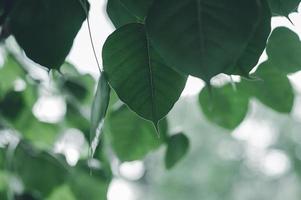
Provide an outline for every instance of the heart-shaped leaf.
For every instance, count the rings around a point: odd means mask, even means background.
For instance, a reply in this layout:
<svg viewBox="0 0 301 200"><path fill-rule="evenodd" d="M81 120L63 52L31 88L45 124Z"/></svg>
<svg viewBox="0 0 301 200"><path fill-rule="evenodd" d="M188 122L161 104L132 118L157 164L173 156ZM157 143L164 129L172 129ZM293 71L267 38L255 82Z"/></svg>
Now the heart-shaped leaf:
<svg viewBox="0 0 301 200"><path fill-rule="evenodd" d="M298 35L289 29L285 27L279 27L275 29L274 30L269 39L267 46L267 54L269 58L269 60L272 64L274 68L275 67L286 74L293 73L298 71L301 70L301 43L299 38Z"/></svg>
<svg viewBox="0 0 301 200"><path fill-rule="evenodd" d="M255 75L262 80L256 81L251 81L243 80L242 83L250 95L254 96L264 104L269 107L278 112L283 113L290 113L294 104L294 92L291 84L288 78L285 74L282 74L279 70L275 69L274 65L268 61L261 64L255 74Z"/></svg>
<svg viewBox="0 0 301 200"><path fill-rule="evenodd" d="M214 0L157 0L150 9L146 21L147 32L155 48L164 59L168 65L186 74L192 75L201 78L207 82L214 76L227 70L229 67L233 67L248 44L249 39L252 35L255 29L259 19L259 8L258 1L250 0L230 0L226 1Z"/></svg>
<svg viewBox="0 0 301 200"><path fill-rule="evenodd" d="M249 97L239 90L241 89L234 90L234 89L230 83L224 86L219 88L212 87L210 93L207 87L203 89L199 96L199 102L201 106L202 110L204 114L209 120L218 125L227 129L231 130L237 127L243 120L247 114L248 110Z"/></svg>
<svg viewBox="0 0 301 200"><path fill-rule="evenodd" d="M130 161L143 159L146 154L153 150L157 149L164 141L164 136L157 138L156 132L151 123L141 118L133 112L124 105L122 107L115 111L111 113L108 121L110 134L108 134L113 149L121 161ZM167 121L164 119L160 121L159 125L160 135L166 135Z"/></svg>
<svg viewBox="0 0 301 200"><path fill-rule="evenodd" d="M146 34L144 25L140 24L130 24L122 27L109 36L103 48L103 59L104 69L108 77L109 82L116 92L120 99L128 105L131 109L144 118L150 120L157 126L158 121L164 117L171 109L176 101L178 100L185 85L186 77L181 75L172 69L166 66L160 56L154 51Z"/></svg>
<svg viewBox="0 0 301 200"><path fill-rule="evenodd" d="M184 157L187 152L189 148L189 140L184 134L180 133L170 137L167 142L167 148L165 158L165 165L167 169L171 169L173 167Z"/></svg>
<svg viewBox="0 0 301 200"><path fill-rule="evenodd" d="M23 49L28 57L41 65L51 69L57 69L62 65L72 46L73 41L83 22L86 18L86 14L81 4L81 0L17 0L10 14L10 23L11 31L18 43Z"/></svg>

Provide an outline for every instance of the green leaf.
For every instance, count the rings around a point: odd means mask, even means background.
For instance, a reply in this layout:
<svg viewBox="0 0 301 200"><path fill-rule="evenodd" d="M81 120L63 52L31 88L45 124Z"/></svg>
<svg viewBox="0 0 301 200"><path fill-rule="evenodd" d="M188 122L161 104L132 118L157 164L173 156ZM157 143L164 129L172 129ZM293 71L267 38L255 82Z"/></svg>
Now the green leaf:
<svg viewBox="0 0 301 200"><path fill-rule="evenodd" d="M23 72L19 62L11 55L10 54L6 57L4 65L0 67L0 93L1 91L0 97L10 90L14 89L15 81L19 79L23 79L25 77L25 73Z"/></svg>
<svg viewBox="0 0 301 200"><path fill-rule="evenodd" d="M107 8L107 12L111 20L115 26L117 28L130 23L144 23L144 21L147 15L147 13L149 9L152 4L153 0L142 0L144 1L138 0L108 0Z"/></svg>
<svg viewBox="0 0 301 200"><path fill-rule="evenodd" d="M281 73L275 68L273 64L268 62L264 62L259 66L257 71L256 71L255 75L263 80L260 81L254 81L250 82L243 80L244 87L249 91L249 93L255 97L267 106L281 113L290 113L292 109L294 102L294 92L291 84L287 76Z"/></svg>
<svg viewBox="0 0 301 200"><path fill-rule="evenodd" d="M139 18L141 22L143 22L147 15L148 11L154 0L142 0L144 1L138 0L120 0L121 3L132 13L138 18Z"/></svg>
<svg viewBox="0 0 301 200"><path fill-rule="evenodd" d="M249 39L252 35L259 19L259 9L258 2L253 0L230 0L226 1L214 0L175 0L171 2L167 0L155 1L149 12L146 22L147 31L154 47L164 59L168 65L186 74L192 75L203 79L208 83L212 77L227 70L228 68L232 68L248 44Z"/></svg>
<svg viewBox="0 0 301 200"><path fill-rule="evenodd" d="M101 73L96 91L95 97L93 103L91 113L91 125L90 136L90 140L92 151L92 155L93 155L99 142L101 134L102 134L104 122L110 99L110 90L111 90L106 77L104 73Z"/></svg>
<svg viewBox="0 0 301 200"><path fill-rule="evenodd" d="M89 168L80 163L73 169L72 168L71 175L68 182L70 188L77 200L106 200L107 194L107 192L109 185L111 177L106 177L102 170L103 169L95 169Z"/></svg>
<svg viewBox="0 0 301 200"><path fill-rule="evenodd" d="M249 73L256 65L266 46L266 43L269 35L271 31L271 14L268 3L267 4L266 0L261 0L261 4L259 21L257 26L254 32L249 40L247 45L240 57L235 65L234 71L228 74L234 74L241 75L247 77L249 77Z"/></svg>
<svg viewBox="0 0 301 200"><path fill-rule="evenodd" d="M166 66L160 57L150 45L150 42L146 34L144 25L140 24L130 24L120 28L110 35L105 44L103 50L103 59L104 69L108 77L109 82L121 100L127 104L131 109L144 118L152 121L155 125L168 113L179 98L184 87L187 78Z"/></svg>
<svg viewBox="0 0 301 200"><path fill-rule="evenodd" d="M201 92L199 96L199 102L201 106L203 112L206 117L212 122L224 128L231 130L237 127L244 119L247 113L249 100L248 96L243 93L240 89L234 90L231 84L226 85L219 88L212 87L210 92L208 88L204 88Z"/></svg>
<svg viewBox="0 0 301 200"><path fill-rule="evenodd" d="M165 165L167 169L171 169L173 167L184 157L187 152L189 148L189 140L184 134L180 133L175 135L174 135L169 138L167 144L167 148L165 158Z"/></svg>
<svg viewBox="0 0 301 200"><path fill-rule="evenodd" d="M286 74L293 73L298 71L301 70L301 43L299 38L297 34L289 29L285 27L279 27L275 29L274 30L269 39L267 46L267 54L271 63L273 63L273 67L275 67Z"/></svg>
<svg viewBox="0 0 301 200"><path fill-rule="evenodd" d="M107 8L106 10L109 17L112 22L116 28L118 28L124 25L131 23L135 23L142 22L141 19L140 19L136 16L119 0L108 0L107 4ZM142 0L141 2L143 2Z"/></svg>
<svg viewBox="0 0 301 200"><path fill-rule="evenodd" d="M17 119L20 115L20 113L24 110L26 106L24 101L22 92L19 92L11 91L1 100L0 101L0 114L9 120L13 121Z"/></svg>
<svg viewBox="0 0 301 200"><path fill-rule="evenodd" d="M68 173L64 164L63 166L63 162L61 159L60 161L52 155L46 152L41 152L37 151L27 144L22 141L15 150L13 161L13 167L14 171L21 179L27 191L37 192L41 195L45 197L53 191L55 187L63 183Z"/></svg>
<svg viewBox="0 0 301 200"><path fill-rule="evenodd" d="M34 61L50 69L57 69L62 65L72 46L73 41L83 22L87 18L83 8L78 0L17 0L10 14L10 24L11 30L18 43L24 50L27 56Z"/></svg>
<svg viewBox="0 0 301 200"><path fill-rule="evenodd" d="M113 149L121 161L128 161L139 160L143 159L146 154L153 150L157 149L163 142L164 138L162 137L158 138L155 130L151 123L142 119L137 115L133 112L128 109L124 104L121 108L114 112L112 112L108 121L110 131L108 135ZM162 135L167 134L163 132L166 131L166 122L164 118L160 123L160 132Z"/></svg>
<svg viewBox="0 0 301 200"><path fill-rule="evenodd" d="M297 12L298 6L300 2L300 0L268 0L271 10L274 15L279 15L288 17L288 15L292 12Z"/></svg>

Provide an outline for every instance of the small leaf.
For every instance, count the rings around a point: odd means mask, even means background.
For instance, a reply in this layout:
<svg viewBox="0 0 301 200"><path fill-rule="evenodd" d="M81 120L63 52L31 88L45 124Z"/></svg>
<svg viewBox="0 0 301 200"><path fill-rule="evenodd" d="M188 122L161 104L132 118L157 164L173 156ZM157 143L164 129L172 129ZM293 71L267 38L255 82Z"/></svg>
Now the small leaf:
<svg viewBox="0 0 301 200"><path fill-rule="evenodd" d="M300 0L268 0L268 2L270 6L271 10L274 15L278 15L288 17L288 15L292 12L297 12L297 9L300 2Z"/></svg>
<svg viewBox="0 0 301 200"><path fill-rule="evenodd" d="M86 14L79 0L17 0L10 14L10 19L9 23L11 28L11 31L19 45L22 47L28 57L41 65L51 69L57 69L62 65L72 46L73 41L83 22L86 18Z"/></svg>
<svg viewBox="0 0 301 200"><path fill-rule="evenodd" d="M189 140L184 134L180 133L175 135L174 135L169 138L167 144L167 149L165 157L165 165L167 169L171 169L173 167L184 157L187 152L189 148Z"/></svg>
<svg viewBox="0 0 301 200"><path fill-rule="evenodd" d="M257 77L261 78L261 81L254 81L250 82L245 80L241 83L244 84L250 94L252 95L262 102L262 103L278 112L283 113L290 113L294 104L294 99L295 95L291 84L287 76L281 73L276 69L272 63L268 62L263 62L258 68L255 74Z"/></svg>
<svg viewBox="0 0 301 200"><path fill-rule="evenodd" d="M172 108L175 103L179 98L184 87L187 77L183 76L166 66L160 56L154 51L146 34L144 25L140 24L128 24L115 31L107 40L103 49L103 59L104 69L108 77L110 84L114 89L121 100L127 104L132 110L142 117L153 122L157 126L158 121L164 117Z"/></svg>
<svg viewBox="0 0 301 200"><path fill-rule="evenodd" d="M141 118L133 112L127 108L124 104L122 107L115 111L111 113L110 117L108 121L110 131L109 138L113 149L121 161L128 161L139 160L143 159L146 154L153 150L157 149L164 141L164 137L158 138L156 134L155 130L151 123ZM159 126L161 135L167 135L165 134L167 123L165 119L160 121Z"/></svg>
<svg viewBox="0 0 301 200"><path fill-rule="evenodd" d="M274 68L275 67L286 74L293 73L297 72L297 71L301 70L301 43L299 38L297 34L289 29L285 27L279 27L275 29L274 30L269 39L267 46L267 54L269 58L269 60L272 64Z"/></svg>
<svg viewBox="0 0 301 200"><path fill-rule="evenodd" d="M155 49L164 59L167 65L181 72L201 78L208 83L212 77L233 67L248 43L249 39L252 35L259 19L259 6L257 1L251 0L230 0L226 1L214 0L175 0L171 2L170 0L155 1L150 9L146 20L146 24L148 35Z"/></svg>
<svg viewBox="0 0 301 200"><path fill-rule="evenodd" d="M99 142L103 127L104 123L105 116L108 108L110 97L110 87L108 84L106 77L104 73L101 73L96 91L95 97L93 103L91 113L91 130L90 134L91 140L92 155L93 155L97 146Z"/></svg>
<svg viewBox="0 0 301 200"><path fill-rule="evenodd" d="M204 114L209 120L218 125L227 129L231 130L237 127L244 119L247 113L248 109L249 97L242 92L238 86L238 90L234 90L231 84L228 84L224 86L219 88L211 87L211 94L207 88L204 88L201 92L199 96L199 102L201 106L202 110Z"/></svg>

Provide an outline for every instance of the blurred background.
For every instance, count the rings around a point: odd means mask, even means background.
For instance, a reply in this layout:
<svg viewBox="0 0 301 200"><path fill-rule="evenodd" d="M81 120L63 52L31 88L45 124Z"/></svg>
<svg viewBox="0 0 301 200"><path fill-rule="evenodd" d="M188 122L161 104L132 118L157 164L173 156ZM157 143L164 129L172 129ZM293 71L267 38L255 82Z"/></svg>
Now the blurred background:
<svg viewBox="0 0 301 200"><path fill-rule="evenodd" d="M113 140L109 135L111 130L105 129L104 138L95 157L87 167L82 161L88 157L88 137L86 133L89 128L88 116L99 72L93 54L86 22L84 23L65 65L62 69L63 76L58 73L49 73L44 69L26 59L11 37L8 42L11 49L2 49L0 73L0 85L10 91L1 103L1 108L9 107L9 120L0 118L0 148L9 147L5 153L1 153L0 166L0 199L40 199L41 194L35 194L36 187L43 194L41 199L54 200L92 199L125 200L181 200L185 199L228 200L265 200L269 199L280 200L299 200L301 196L301 71L288 76L296 96L291 114L280 113L266 106L256 99L251 100L246 118L236 129L229 131L214 124L205 117L198 102L198 94L205 85L201 80L190 77L180 100L168 115L169 133L183 132L189 139L190 143L188 153L171 169L167 171L164 165L165 144L147 154L144 159L127 162L121 162L110 147ZM90 22L93 39L98 57L101 61L101 49L108 35L115 30L105 13L106 1L91 0ZM301 36L301 14L293 13L289 17L293 23L282 17L274 17L272 21L273 28L280 26L287 26ZM62 166L72 172L67 182L59 182L61 172L56 168L51 156L42 156L34 151L31 147L61 155ZM212 81L217 85L230 82L230 78L221 74ZM15 158L10 157L9 148L12 148L25 137L27 142L21 142L21 147L16 149ZM23 130L22 137L18 132L2 127L2 124L13 124ZM20 180L9 172L10 166L16 166L24 180ZM13 100L21 96L25 99L22 105ZM24 108L31 112L16 116ZM267 57L264 52L260 61L265 61ZM23 65L22 69L10 66ZM130 140L136 140L135 135ZM76 84L75 79L81 83ZM48 187L55 185L54 189Z"/></svg>

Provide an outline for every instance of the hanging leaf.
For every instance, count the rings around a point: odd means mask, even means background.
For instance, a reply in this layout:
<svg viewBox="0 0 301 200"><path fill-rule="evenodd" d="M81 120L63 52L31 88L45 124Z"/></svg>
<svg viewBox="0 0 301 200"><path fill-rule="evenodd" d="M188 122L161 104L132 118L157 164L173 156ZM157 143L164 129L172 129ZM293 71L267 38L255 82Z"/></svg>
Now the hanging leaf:
<svg viewBox="0 0 301 200"><path fill-rule="evenodd" d="M176 101L178 100L185 85L186 78L175 71L166 66L160 57L151 46L145 31L144 25L140 24L129 24L115 31L107 40L103 49L103 59L104 69L108 76L108 80L121 100L127 104L131 109L144 118L150 120L157 126L159 120L163 118L171 109Z"/></svg>
<svg viewBox="0 0 301 200"><path fill-rule="evenodd" d="M172 0L163 0L159 1L155 1L149 12L146 22L147 31L154 47L164 59L168 65L186 74L192 75L201 78L209 83L210 78L220 73L224 72L230 67L234 66L237 60L248 44L249 39L252 35L259 19L259 9L258 2L253 0L230 0L226 1L214 0Z"/></svg>
<svg viewBox="0 0 301 200"><path fill-rule="evenodd" d="M180 133L170 137L167 142L167 148L165 158L165 165L167 169L171 169L173 167L184 157L187 152L189 148L189 140L184 134Z"/></svg>
<svg viewBox="0 0 301 200"><path fill-rule="evenodd" d="M275 15L285 16L288 17L288 15L292 12L297 12L298 6L300 2L300 0L268 0L272 13Z"/></svg>
<svg viewBox="0 0 301 200"><path fill-rule="evenodd" d="M95 97L93 103L91 113L91 123L90 140L92 151L92 155L93 155L97 146L99 142L103 127L104 123L105 116L108 108L110 97L110 87L108 84L107 79L104 73L101 73L96 91Z"/></svg>
<svg viewBox="0 0 301 200"><path fill-rule="evenodd" d="M279 27L275 29L274 30L269 39L267 46L267 54L269 58L269 60L272 64L274 68L275 67L286 74L293 73L298 71L301 70L301 43L299 38L298 35L289 29L285 27Z"/></svg>
<svg viewBox="0 0 301 200"><path fill-rule="evenodd" d="M114 112L112 112L108 121L110 131L109 138L113 149L121 161L128 161L139 160L143 159L146 154L153 150L157 149L164 141L165 136L158 138L157 134L150 122L144 120L130 110L124 105L121 108ZM168 135L164 132L166 132L167 123L164 118L159 124L160 130L160 135Z"/></svg>
<svg viewBox="0 0 301 200"><path fill-rule="evenodd" d="M83 22L86 18L85 12L79 0L17 0L10 14L10 22L11 31L18 43L23 49L28 57L41 65L51 69L57 69L62 65L72 46L73 41Z"/></svg>
<svg viewBox="0 0 301 200"><path fill-rule="evenodd" d="M244 119L248 111L249 97L238 89L239 90L234 90L231 84L226 85L219 88L211 87L211 94L207 87L203 89L199 96L199 102L201 106L202 110L204 114L209 120L218 125L227 129L231 130L237 127Z"/></svg>
<svg viewBox="0 0 301 200"><path fill-rule="evenodd" d="M243 51L240 57L237 61L234 67L234 70L227 74L235 74L240 75L245 77L249 77L249 73L256 65L266 46L266 43L269 35L271 31L271 14L269 6L266 0L261 0L261 5L260 10L259 21L257 26L254 32L249 40L247 45L245 49Z"/></svg>
<svg viewBox="0 0 301 200"><path fill-rule="evenodd" d="M286 75L282 74L276 69L272 63L268 62L264 62L259 66L257 71L256 71L255 75L261 79L261 81L251 81L243 80L244 87L248 90L248 92L259 100L264 104L272 109L281 113L290 113L294 104L294 92L290 82Z"/></svg>

